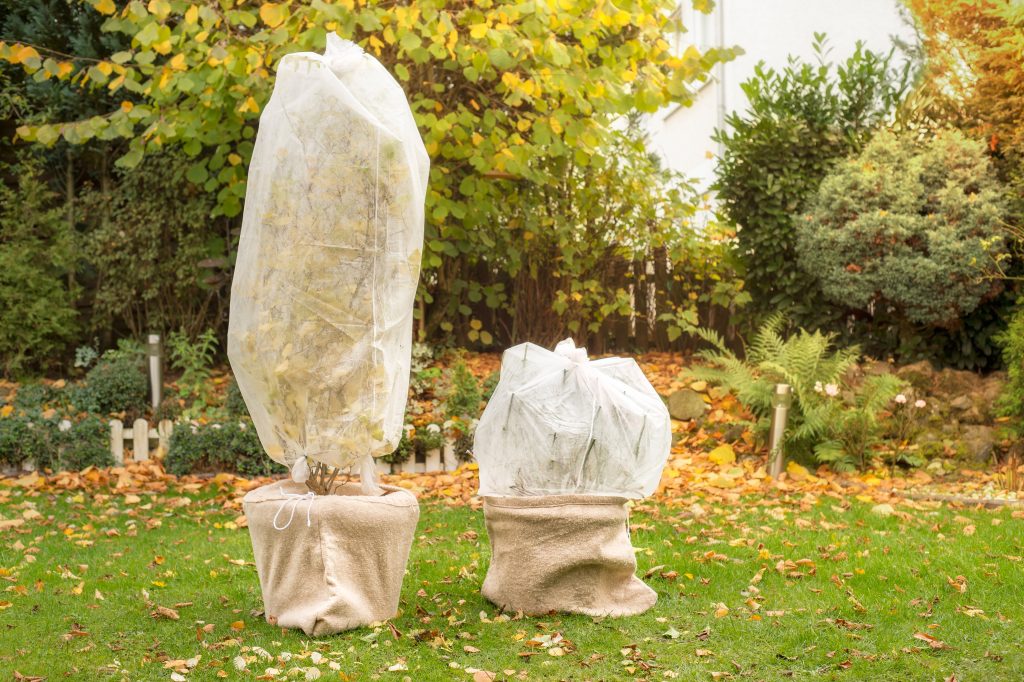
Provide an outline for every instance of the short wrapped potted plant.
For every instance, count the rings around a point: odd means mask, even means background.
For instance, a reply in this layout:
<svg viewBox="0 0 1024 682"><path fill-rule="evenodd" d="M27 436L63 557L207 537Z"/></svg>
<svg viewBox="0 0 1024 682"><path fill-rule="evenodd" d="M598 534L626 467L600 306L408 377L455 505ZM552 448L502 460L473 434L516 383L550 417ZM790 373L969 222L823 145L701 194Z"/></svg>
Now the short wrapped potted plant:
<svg viewBox="0 0 1024 682"><path fill-rule="evenodd" d="M639 614L656 603L656 593L635 575L636 563L628 529L628 502L655 492L672 443L668 410L633 359L610 358L590 362L584 350L566 339L553 352L529 343L510 348L503 355L500 380L476 429L474 452L479 464L480 488L492 555L481 593L500 607L536 614L558 611L600 616L619 616Z"/></svg>
<svg viewBox="0 0 1024 682"><path fill-rule="evenodd" d="M417 501L407 490L376 485L374 457L394 451L401 437L409 376L413 305L420 265L428 159L403 91L383 66L357 46L331 34L325 54L293 53L281 59L272 96L262 114L249 172L242 230L232 290L228 353L240 389L267 454L292 470L292 479L250 491L244 501L268 621L319 636L394 617L419 511Z"/></svg>

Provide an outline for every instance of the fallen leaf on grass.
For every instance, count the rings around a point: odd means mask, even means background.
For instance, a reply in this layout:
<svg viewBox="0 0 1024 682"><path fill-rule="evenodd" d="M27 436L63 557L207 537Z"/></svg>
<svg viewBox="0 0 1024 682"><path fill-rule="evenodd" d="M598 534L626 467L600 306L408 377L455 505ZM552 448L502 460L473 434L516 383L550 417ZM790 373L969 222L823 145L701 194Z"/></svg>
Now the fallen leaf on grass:
<svg viewBox="0 0 1024 682"><path fill-rule="evenodd" d="M240 620L234 622L229 625L232 630L239 631L244 630L245 626L245 622Z"/></svg>
<svg viewBox="0 0 1024 682"><path fill-rule="evenodd" d="M851 630L873 629L874 626L870 624L853 622L840 618L835 619L827 619L823 622L833 625L840 628Z"/></svg>
<svg viewBox="0 0 1024 682"><path fill-rule="evenodd" d="M942 641L926 633L921 632L917 632L912 636L916 639L926 642L932 649L948 649L952 648Z"/></svg>
<svg viewBox="0 0 1024 682"><path fill-rule="evenodd" d="M966 579L963 575L959 575L955 578L947 577L947 581L950 586L957 591L962 594L966 593L968 585Z"/></svg>
<svg viewBox="0 0 1024 682"><path fill-rule="evenodd" d="M665 565L656 565L647 570L644 575L645 579L651 577L657 573L662 569L665 568Z"/></svg>
<svg viewBox="0 0 1024 682"><path fill-rule="evenodd" d="M161 618L175 621L179 620L180 616L176 610L171 608L158 605L150 615L152 618L159 619Z"/></svg>
<svg viewBox="0 0 1024 682"><path fill-rule="evenodd" d="M88 637L90 633L82 629L78 623L73 623L72 628L69 632L65 633L61 636L64 641L70 641L76 637Z"/></svg>
<svg viewBox="0 0 1024 682"><path fill-rule="evenodd" d="M719 465L727 465L735 463L736 459L735 453L731 445L727 443L725 443L713 449L708 455L708 459Z"/></svg>

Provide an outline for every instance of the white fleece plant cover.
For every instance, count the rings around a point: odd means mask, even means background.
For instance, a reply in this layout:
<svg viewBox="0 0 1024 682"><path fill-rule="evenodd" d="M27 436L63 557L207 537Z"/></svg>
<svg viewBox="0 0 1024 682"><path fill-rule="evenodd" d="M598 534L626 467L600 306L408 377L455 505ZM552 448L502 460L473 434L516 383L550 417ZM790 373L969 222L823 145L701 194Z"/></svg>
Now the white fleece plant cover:
<svg viewBox="0 0 1024 682"><path fill-rule="evenodd" d="M589 361L584 348L576 348L570 338L558 344L554 352L527 342L504 351L499 382L480 420L475 435L474 454L479 463L481 496L512 496L578 494L614 495L637 499L655 492L671 447L671 427L668 409L632 358L611 358Z"/></svg>
<svg viewBox="0 0 1024 682"><path fill-rule="evenodd" d="M420 266L429 160L402 89L384 67L358 46L331 33L324 55L305 52L286 55L280 62L273 94L262 114L249 172L242 230L232 290L227 354L263 445L272 460L305 469L304 457L337 467L372 466L370 456L391 453L399 443L409 380L413 306Z"/></svg>

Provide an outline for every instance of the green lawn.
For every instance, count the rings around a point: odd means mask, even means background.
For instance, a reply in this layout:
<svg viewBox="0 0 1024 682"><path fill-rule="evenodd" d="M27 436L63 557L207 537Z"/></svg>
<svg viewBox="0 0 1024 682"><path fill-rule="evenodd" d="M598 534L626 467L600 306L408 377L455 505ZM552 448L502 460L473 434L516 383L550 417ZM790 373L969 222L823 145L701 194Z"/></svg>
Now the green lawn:
<svg viewBox="0 0 1024 682"><path fill-rule="evenodd" d="M36 675L50 679L172 680L171 660L187 680L254 679L276 667L282 679L314 679L313 666L327 679L468 680L486 669L501 679L604 680L626 679L881 680L1004 680L1024 680L1024 523L1010 512L899 508L896 516L877 516L866 503L825 497L751 500L741 506L646 506L632 517L640 572L660 596L657 606L644 615L618 620L560 615L520 619L501 615L478 594L489 558L481 511L425 503L403 591L402 614L389 625L316 640L268 625L260 616L261 600L247 530L232 527L237 512L220 509L228 494L179 496L175 491L128 504L125 497L80 493L29 493L16 488L0 500L0 519L25 518L23 526L0 531L0 569L6 590L0 597L0 680ZM526 645L543 634L568 640L548 648ZM159 606L175 610L179 620L153 616Z"/></svg>

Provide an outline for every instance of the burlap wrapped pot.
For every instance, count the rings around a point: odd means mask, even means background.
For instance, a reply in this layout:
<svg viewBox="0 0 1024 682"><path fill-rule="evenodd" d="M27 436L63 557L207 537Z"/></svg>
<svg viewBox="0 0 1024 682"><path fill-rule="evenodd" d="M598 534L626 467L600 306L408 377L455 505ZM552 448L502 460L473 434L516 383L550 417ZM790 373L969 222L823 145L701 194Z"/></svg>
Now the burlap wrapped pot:
<svg viewBox="0 0 1024 682"><path fill-rule="evenodd" d="M555 495L516 497L484 497L484 515L492 552L491 561L482 588L483 596L504 609L536 616L554 611L599 616L624 616L640 614L653 606L657 599L656 593L635 575L637 565L629 536L627 500L621 497L585 495Z"/></svg>
<svg viewBox="0 0 1024 682"><path fill-rule="evenodd" d="M402 582L419 515L418 501L408 490L384 485L385 495L362 496L360 484L338 485L330 495L313 495L305 485L289 481L270 484L247 493L243 503L248 522L268 622L284 627L300 629L310 636L327 635L389 619L397 614Z"/></svg>

